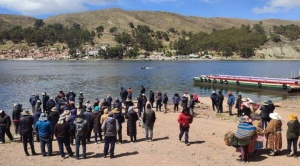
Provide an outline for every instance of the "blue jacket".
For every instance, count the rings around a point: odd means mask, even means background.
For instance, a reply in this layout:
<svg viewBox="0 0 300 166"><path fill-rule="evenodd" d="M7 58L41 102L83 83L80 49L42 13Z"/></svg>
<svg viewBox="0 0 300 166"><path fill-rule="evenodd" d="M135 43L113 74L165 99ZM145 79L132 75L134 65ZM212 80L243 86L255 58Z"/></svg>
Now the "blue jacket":
<svg viewBox="0 0 300 166"><path fill-rule="evenodd" d="M33 117L33 124L35 125L39 118L41 113L40 111L35 111Z"/></svg>
<svg viewBox="0 0 300 166"><path fill-rule="evenodd" d="M77 116L77 112L76 109L74 109L70 111L71 115L68 117L67 122L68 122L70 126L70 130L73 131L75 131L74 119L75 120Z"/></svg>
<svg viewBox="0 0 300 166"><path fill-rule="evenodd" d="M192 108L194 108L195 102L193 98L191 98L190 101L189 107Z"/></svg>
<svg viewBox="0 0 300 166"><path fill-rule="evenodd" d="M180 96L176 97L178 96L173 96L173 103L175 104L179 104L179 103L181 100Z"/></svg>
<svg viewBox="0 0 300 166"><path fill-rule="evenodd" d="M230 105L234 105L235 99L236 98L232 95L231 94L228 98L227 104Z"/></svg>
<svg viewBox="0 0 300 166"><path fill-rule="evenodd" d="M53 127L50 121L46 120L48 121L37 121L35 125L35 129L38 130L39 136L44 137L48 137L52 134L53 130Z"/></svg>

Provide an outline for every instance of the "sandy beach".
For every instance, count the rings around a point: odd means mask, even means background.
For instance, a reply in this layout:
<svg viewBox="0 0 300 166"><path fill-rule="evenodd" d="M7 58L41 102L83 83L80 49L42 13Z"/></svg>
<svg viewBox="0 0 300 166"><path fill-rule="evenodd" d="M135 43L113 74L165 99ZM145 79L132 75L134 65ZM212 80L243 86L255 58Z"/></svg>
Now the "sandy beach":
<svg viewBox="0 0 300 166"><path fill-rule="evenodd" d="M0 165L6 166L33 165L53 166L58 165L89 165L93 164L98 165L141 165L145 166L160 165L193 166L197 165L210 166L228 166L243 165L238 161L240 153L236 152L235 148L231 147L225 145L223 138L226 131L236 131L238 123L236 116L230 117L227 112L228 108L226 104L227 99L224 100L224 109L225 113L221 114L217 114L212 110L209 97L200 98L201 103L196 106L195 111L197 115L191 125L189 136L190 146L187 146L178 140L179 128L177 121L178 113L173 113L173 105L168 106L169 111L165 114L162 112L156 112L156 121L154 127L154 142L146 142L144 138L144 129L139 127L137 131L138 133L137 137L138 141L135 143L129 143L129 138L126 134L126 121L123 125L123 134L124 144L116 144L115 151L115 159L103 158L103 152L104 144L87 144L87 159L76 160L72 158L61 159L58 150L58 146L56 140L53 141L53 148L54 156L48 157L42 157L40 154L40 148L39 143L34 142L36 151L39 155L26 157L24 152L22 143L18 142L10 142L0 145L1 156ZM282 134L283 138L283 149L279 156L268 156L270 150L266 149L259 150L258 154L250 155L249 162L247 165L270 165L274 166L287 165L300 165L300 158L289 158L285 156L287 143L286 142L287 116L292 113L299 114L298 104L300 100L287 100L276 104L280 106L274 110L279 113L282 118L283 128ZM75 146L72 146L73 153L75 150Z"/></svg>

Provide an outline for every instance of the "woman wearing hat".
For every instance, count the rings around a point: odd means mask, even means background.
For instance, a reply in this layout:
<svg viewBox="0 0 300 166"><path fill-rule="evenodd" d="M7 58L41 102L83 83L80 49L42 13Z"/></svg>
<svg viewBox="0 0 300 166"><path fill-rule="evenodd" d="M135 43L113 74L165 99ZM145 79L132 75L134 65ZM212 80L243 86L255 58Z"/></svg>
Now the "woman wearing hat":
<svg viewBox="0 0 300 166"><path fill-rule="evenodd" d="M288 125L287 134L287 151L288 149L287 156L289 157L294 156L292 157L297 157L297 141L298 141L300 125L296 114L292 114L288 116L289 122L288 120L287 127ZM290 154L291 150L291 145L293 145L293 152L295 153Z"/></svg>
<svg viewBox="0 0 300 166"><path fill-rule="evenodd" d="M266 102L262 102L262 106L260 108L261 113L260 114L262 121L262 127L264 130L267 126L267 124L269 120L270 108L269 110L268 103Z"/></svg>
<svg viewBox="0 0 300 166"><path fill-rule="evenodd" d="M254 142L254 145L255 149L254 153L256 153L258 149L262 149L263 147L263 142L264 134L263 130L261 126L261 119L259 114L257 113L253 113L250 115L252 122L253 126L257 127L256 128L256 133L253 138Z"/></svg>
<svg viewBox="0 0 300 166"><path fill-rule="evenodd" d="M281 150L282 146L282 136L281 132L282 128L282 123L281 118L278 113L274 112L275 113L272 113L268 116L272 119L271 120L268 125L264 132L265 132L266 140L267 138L266 144L266 148L272 149L270 155L274 156L275 155Z"/></svg>

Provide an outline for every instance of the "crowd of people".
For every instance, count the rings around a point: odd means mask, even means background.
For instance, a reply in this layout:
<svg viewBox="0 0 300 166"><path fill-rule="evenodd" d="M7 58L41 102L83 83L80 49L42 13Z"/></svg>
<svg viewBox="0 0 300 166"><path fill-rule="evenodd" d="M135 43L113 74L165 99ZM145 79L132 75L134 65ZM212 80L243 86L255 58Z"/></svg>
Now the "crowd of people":
<svg viewBox="0 0 300 166"><path fill-rule="evenodd" d="M270 100L261 103L261 104L253 102L250 98L243 98L240 94L236 100L236 102L232 93L228 91L228 99L227 103L228 105L229 115L232 116L232 108L235 104L236 111L239 118L239 122L236 133L230 132L225 134L225 140L226 144L236 147L238 152L241 152L241 162L249 162L249 154L257 154L259 150L265 148L270 150L269 156L274 156L278 155L282 148L282 121L280 115L274 111L275 107L274 103ZM297 143L299 135L300 129L300 125L296 114L292 114L288 116L286 139L287 139L287 157L297 157ZM213 92L211 96L212 102L214 107L215 101L215 92ZM218 99L224 97L219 97L221 93L220 91L216 98ZM217 104L218 110L223 107ZM293 144L293 153L291 153L291 147Z"/></svg>
<svg viewBox="0 0 300 166"><path fill-rule="evenodd" d="M132 143L137 142L137 124L145 129L145 139L149 142L153 141L153 130L156 117L156 112L162 112L167 113L168 97L166 93L162 94L159 90L156 94L150 91L148 100L145 94L146 90L142 85L140 92L137 98L137 112L134 108L134 103L132 99L132 88L126 89L122 87L120 91L120 101L118 97L113 101L112 97L108 94L106 98L100 100L97 98L92 102L88 100L84 103L85 99L83 92L80 92L78 98L78 104L75 104L76 94L72 90L66 94L61 90L54 98L50 97L46 92L42 93L42 100L36 92L30 96L29 101L31 105L31 110L24 110L21 104L14 104L12 115L12 121L14 125L15 135L20 135L20 141L22 141L24 150L26 156L30 155L28 151L28 144L30 145L31 155L37 155L34 145L34 140L40 143L41 156L53 156L52 148L54 139L56 138L61 158L65 158L64 146L70 158L71 157L86 159L87 143L99 144L98 138L104 145L104 157L110 156L110 158L114 158L115 143L123 144L122 131L122 125L126 120L127 126L127 133ZM189 95L186 91L181 98L176 92L172 99L174 107L174 113L178 111L178 106L181 102L182 111L177 120L180 126L179 141L185 133L185 144L189 146L188 135L190 125L193 120L195 103L199 102L197 94ZM11 120L10 116L6 114L4 110L0 110L0 143L5 143L5 133L12 142L14 138L10 132ZM75 146L75 155L72 150L72 146ZM94 132L94 141L90 140ZM82 155L78 152L82 147ZM155 101L156 111L153 110Z"/></svg>

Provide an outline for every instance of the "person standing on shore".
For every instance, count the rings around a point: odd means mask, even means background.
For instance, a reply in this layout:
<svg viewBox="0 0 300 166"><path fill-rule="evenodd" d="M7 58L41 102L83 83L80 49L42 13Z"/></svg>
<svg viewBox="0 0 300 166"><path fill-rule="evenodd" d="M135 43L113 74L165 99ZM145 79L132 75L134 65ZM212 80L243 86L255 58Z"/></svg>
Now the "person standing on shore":
<svg viewBox="0 0 300 166"><path fill-rule="evenodd" d="M15 130L15 135L18 135L20 130L20 121L22 109L22 105L20 104L15 103L14 106L12 116L12 118Z"/></svg>
<svg viewBox="0 0 300 166"><path fill-rule="evenodd" d="M219 90L219 94L217 96L217 108L218 112L216 113L223 113L223 103L224 97L221 90L220 92Z"/></svg>
<svg viewBox="0 0 300 166"><path fill-rule="evenodd" d="M99 98L95 98L94 105L93 106L93 110L97 105L99 108L99 101L100 103Z"/></svg>
<svg viewBox="0 0 300 166"><path fill-rule="evenodd" d="M113 113L113 117L118 121L119 129L117 133L117 134L119 138L119 143L122 144L122 123L124 123L125 119L124 117L116 107L112 112Z"/></svg>
<svg viewBox="0 0 300 166"><path fill-rule="evenodd" d="M179 97L178 93L175 93L172 99L173 99L174 109L174 113L177 112L178 112L178 107L179 103L181 100L180 95Z"/></svg>
<svg viewBox="0 0 300 166"><path fill-rule="evenodd" d="M130 98L128 99L132 100L132 90L130 86L127 90L128 93L127 98Z"/></svg>
<svg viewBox="0 0 300 166"><path fill-rule="evenodd" d="M45 102L46 108L46 112L49 116L50 113L50 110L55 107L56 104L54 100L52 99L54 98L50 98L46 104Z"/></svg>
<svg viewBox="0 0 300 166"><path fill-rule="evenodd" d="M145 94L146 92L146 90L144 86L142 84L140 94Z"/></svg>
<svg viewBox="0 0 300 166"><path fill-rule="evenodd" d="M141 117L141 113L143 112L143 105L144 99L142 95L142 93L137 99L137 104L138 112L138 116Z"/></svg>
<svg viewBox="0 0 300 166"><path fill-rule="evenodd" d="M82 109L83 107L84 97L83 92L80 92L78 99L79 105L79 109Z"/></svg>
<svg viewBox="0 0 300 166"><path fill-rule="evenodd" d="M57 139L59 150L60 154L63 159L65 158L64 148L63 145L65 145L65 147L68 153L69 157L72 157L73 155L72 149L71 149L70 145L70 141L69 137L70 133L70 127L68 123L66 121L66 117L63 113L62 115L60 115L58 123L55 125L54 130L54 134Z"/></svg>
<svg viewBox="0 0 300 166"><path fill-rule="evenodd" d="M106 158L108 154L109 146L111 146L110 149L110 158L114 158L114 152L116 140L116 135L119 130L119 127L118 120L113 117L113 113L111 112L108 113L108 118L104 121L101 127L104 132L104 136L105 141L104 148L104 157Z"/></svg>
<svg viewBox="0 0 300 166"><path fill-rule="evenodd" d="M228 92L228 101L227 102L229 110L229 116L233 116L232 112L232 108L234 104L235 100L235 98L233 94L231 93L233 92ZM248 116L250 116L249 114Z"/></svg>
<svg viewBox="0 0 300 166"><path fill-rule="evenodd" d="M185 92L184 95L182 97L181 101L181 105L183 109L187 107L188 107L188 96Z"/></svg>
<svg viewBox="0 0 300 166"><path fill-rule="evenodd" d="M134 106L133 101L132 103L131 99L127 98L125 102L125 107L126 105L125 112L125 116L128 112L128 110L130 106Z"/></svg>
<svg viewBox="0 0 300 166"><path fill-rule="evenodd" d="M237 109L237 117L243 116L242 115L241 109L242 99L242 95L238 95L238 99L237 97L235 108Z"/></svg>
<svg viewBox="0 0 300 166"><path fill-rule="evenodd" d="M10 117L7 114L6 115L4 110L0 110L0 143L5 143L5 134L7 134L10 129L11 121ZM13 141L12 135L11 137L8 138L12 141Z"/></svg>
<svg viewBox="0 0 300 166"><path fill-rule="evenodd" d="M106 102L107 101L108 106L108 110L111 111L112 100L113 100L111 96L110 95L109 93L107 96Z"/></svg>
<svg viewBox="0 0 300 166"><path fill-rule="evenodd" d="M155 95L153 91L151 89L150 91L149 98L149 102L150 102L152 109L153 107L154 109L153 104L155 100Z"/></svg>
<svg viewBox="0 0 300 166"><path fill-rule="evenodd" d="M148 142L153 141L153 132L154 124L156 119L155 110L154 112L151 108L151 104L147 104L147 108L144 113L142 119L145 126L145 137ZM149 132L150 134L150 139L148 136Z"/></svg>
<svg viewBox="0 0 300 166"><path fill-rule="evenodd" d="M168 98L167 93L164 93L162 101L163 103L164 113L167 113L167 108Z"/></svg>
<svg viewBox="0 0 300 166"><path fill-rule="evenodd" d="M190 114L194 117L194 112L195 102L193 96L194 95L190 95L190 101L189 106L190 110Z"/></svg>
<svg viewBox="0 0 300 166"><path fill-rule="evenodd" d="M263 102L261 107L260 108L261 113L260 114L262 121L262 127L263 129L267 128L269 117L270 112L269 107L267 102Z"/></svg>
<svg viewBox="0 0 300 166"><path fill-rule="evenodd" d="M292 114L288 116L289 122L288 120L287 125L288 127L286 136L287 138L287 157L292 157L292 156L296 158L298 157L297 152L297 145L299 134L300 125L296 114ZM293 152L294 153L290 154L292 144L293 146Z"/></svg>
<svg viewBox="0 0 300 166"><path fill-rule="evenodd" d="M36 97L36 93L33 93L29 99L29 101L32 107L32 111L34 114L35 110L35 106L37 101Z"/></svg>
<svg viewBox="0 0 300 166"><path fill-rule="evenodd" d="M27 147L27 143L29 143L31 150L32 155L37 155L34 148L33 135L33 117L28 110L24 110L22 113L22 118L20 120L20 132L22 139L24 151L27 157L29 155Z"/></svg>
<svg viewBox="0 0 300 166"><path fill-rule="evenodd" d="M212 93L210 97L211 99L213 111L215 111L215 107L218 111L217 101L217 98L218 96L215 91L212 91Z"/></svg>
<svg viewBox="0 0 300 166"><path fill-rule="evenodd" d="M98 144L98 139L97 141L98 135L99 133L100 141L102 141L102 137L100 127L101 127L100 124L101 111L100 113L99 108L97 105L95 108L94 106L94 111L92 112L93 128L94 136L95 140L95 144Z"/></svg>
<svg viewBox="0 0 300 166"><path fill-rule="evenodd" d="M120 98L116 98L116 99L113 105L113 108L118 108L121 113L122 111L122 104L119 99Z"/></svg>
<svg viewBox="0 0 300 166"><path fill-rule="evenodd" d="M55 127L55 126L59 120L60 115L59 114L56 108L54 107L55 108L51 109L50 115L48 117L49 122L50 121L52 126ZM55 133L52 133L52 138L54 134Z"/></svg>
<svg viewBox="0 0 300 166"><path fill-rule="evenodd" d="M35 127L35 128L38 132L40 143L41 152L42 156L46 157L45 146L46 145L47 145L48 151L48 156L51 156L52 154L52 137L53 127L50 122L50 121L47 120L47 117L45 113L41 113L39 120L36 122Z"/></svg>
<svg viewBox="0 0 300 166"><path fill-rule="evenodd" d="M35 111L33 115L33 121L34 127L35 125L38 121L40 117L41 113L40 111ZM39 142L40 142L39 139L39 134L37 133L39 133L37 129L35 129L36 133L36 141Z"/></svg>
<svg viewBox="0 0 300 166"><path fill-rule="evenodd" d="M189 138L189 131L190 125L193 121L193 116L189 113L189 109L190 108L187 107L183 108L183 110L181 114L180 113L177 120L180 126L179 140L180 142L184 133L185 135L185 143L187 146L190 145L188 140Z"/></svg>
<svg viewBox="0 0 300 166"><path fill-rule="evenodd" d="M136 142L137 129L137 125L136 122L139 118L137 114L133 109L133 107L129 107L128 112L125 116L125 117L127 120L127 135L130 136L130 141L132 142Z"/></svg>
<svg viewBox="0 0 300 166"><path fill-rule="evenodd" d="M122 87L121 88L120 92L121 102L124 103L127 98L128 94L127 90Z"/></svg>
<svg viewBox="0 0 300 166"><path fill-rule="evenodd" d="M156 97L156 112L159 110L161 113L161 107L162 99L162 95L160 91L158 91Z"/></svg>
<svg viewBox="0 0 300 166"><path fill-rule="evenodd" d="M282 133L281 135L282 127L282 123L281 118L278 113L274 112L275 113L272 113L268 116L272 119L271 120L268 125L264 130L266 138L266 147L267 149L271 149L271 153L268 155L272 156L277 155L281 149L282 147Z"/></svg>
<svg viewBox="0 0 300 166"><path fill-rule="evenodd" d="M47 108L47 102L48 102L50 98L45 91L44 93L43 91L42 96L42 104L43 112L44 112L48 113Z"/></svg>
<svg viewBox="0 0 300 166"><path fill-rule="evenodd" d="M92 142L90 141L91 135L91 134L93 127L93 118L92 116L91 109L87 109L84 113L83 111L83 119L87 121L87 125L88 129L87 134L87 142Z"/></svg>
<svg viewBox="0 0 300 166"><path fill-rule="evenodd" d="M74 120L75 132L76 130L75 134L76 146L76 150L75 155L76 153L76 159L79 160L79 151L80 143L82 146L82 158L85 159L86 159L86 137L88 129L87 125L87 121L83 119L83 114L81 114Z"/></svg>
<svg viewBox="0 0 300 166"><path fill-rule="evenodd" d="M68 117L67 122L69 123L70 129L70 139L69 137L71 145L74 145L75 132L75 128L74 121L77 117L77 110L75 109L73 109L69 112L72 114Z"/></svg>

